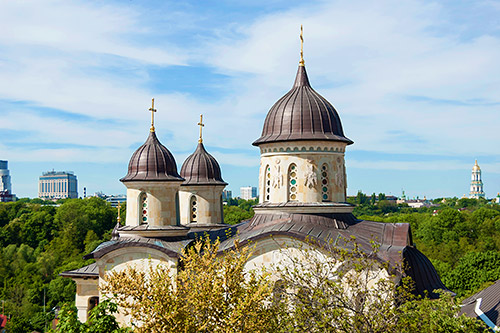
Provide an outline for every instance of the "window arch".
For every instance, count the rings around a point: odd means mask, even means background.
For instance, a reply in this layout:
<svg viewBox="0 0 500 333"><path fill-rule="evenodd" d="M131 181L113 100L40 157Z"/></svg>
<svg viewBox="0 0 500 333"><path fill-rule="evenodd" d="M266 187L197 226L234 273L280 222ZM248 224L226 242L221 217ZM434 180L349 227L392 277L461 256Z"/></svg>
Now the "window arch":
<svg viewBox="0 0 500 333"><path fill-rule="evenodd" d="M95 296L88 298L88 304L87 313L91 312L89 311L91 310L99 304L99 297Z"/></svg>
<svg viewBox="0 0 500 333"><path fill-rule="evenodd" d="M139 197L139 212L140 210L139 219L139 224L145 224L149 223L149 203L148 196L146 193L142 192Z"/></svg>
<svg viewBox="0 0 500 333"><path fill-rule="evenodd" d="M180 211L179 196L179 192L176 192L175 198L176 216L176 225L180 225Z"/></svg>
<svg viewBox="0 0 500 333"><path fill-rule="evenodd" d="M297 188L298 184L297 177L297 169L296 165L292 163L289 167L288 174L288 201L297 201Z"/></svg>
<svg viewBox="0 0 500 333"><path fill-rule="evenodd" d="M196 223L198 220L198 211L197 198L194 194L190 199L190 222L192 223Z"/></svg>
<svg viewBox="0 0 500 333"><path fill-rule="evenodd" d="M271 169L270 165L266 165L264 177L264 201L268 201L270 200L271 182Z"/></svg>
<svg viewBox="0 0 500 333"><path fill-rule="evenodd" d="M329 192L329 175L328 164L324 163L321 168L321 186L322 200L323 202L328 201L330 201Z"/></svg>

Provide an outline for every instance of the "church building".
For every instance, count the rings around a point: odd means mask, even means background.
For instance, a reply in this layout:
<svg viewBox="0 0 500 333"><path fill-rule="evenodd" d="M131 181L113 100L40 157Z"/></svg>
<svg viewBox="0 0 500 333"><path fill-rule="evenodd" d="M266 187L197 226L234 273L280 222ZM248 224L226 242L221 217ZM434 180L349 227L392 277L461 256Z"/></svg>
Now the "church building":
<svg viewBox="0 0 500 333"><path fill-rule="evenodd" d="M75 280L77 286L76 301L79 319L86 322L89 309L97 303L100 296L97 285L107 272L122 269L128 265L143 267L147 262L167 264L176 272L182 249L191 245L202 232L221 239L220 252L232 248L236 237L243 246L251 242L257 250L247 264L249 268L269 265L280 260L281 244L312 240L337 244L337 240L354 236L360 247L370 252L372 239L379 244L378 258L394 269L397 277L410 276L415 284L415 293L422 294L438 289L446 289L430 261L413 244L410 225L406 223L387 223L359 220L352 213L354 207L346 202L347 181L345 163L346 148L354 142L345 135L339 114L330 102L313 89L310 83L301 51L301 57L293 87L271 107L264 121L262 135L252 143L260 150L261 158L259 178L259 202L254 208L255 216L236 225L224 225L222 205L222 192L227 184L223 180L218 162L204 147L201 132L202 121L200 120L200 135L196 149L184 162L179 175L174 157L157 138L153 120L154 102L151 108L152 124L146 142L135 151L130 160L127 175L120 180L127 187L127 213L125 226L116 225L112 240L101 244L84 258L97 260L92 265L60 274Z"/></svg>

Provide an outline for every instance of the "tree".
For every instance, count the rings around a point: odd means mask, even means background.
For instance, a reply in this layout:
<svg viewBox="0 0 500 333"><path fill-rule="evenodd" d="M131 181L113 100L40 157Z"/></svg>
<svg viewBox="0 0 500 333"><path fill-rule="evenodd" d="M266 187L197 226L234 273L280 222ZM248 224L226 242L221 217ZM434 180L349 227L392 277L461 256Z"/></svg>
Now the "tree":
<svg viewBox="0 0 500 333"><path fill-rule="evenodd" d="M373 250L367 253L357 246L355 239L343 240L345 246L339 247L328 244L320 244L310 241L309 246L300 249L300 255L288 256L290 262L276 268L280 279L280 297L285 300L286 308L290 310L287 315L285 332L469 332L485 332L485 324L473 318L457 315L459 308L450 294L442 293L438 301L415 296L411 293L412 281L407 277L402 279L400 284L395 284L395 276L389 273L394 271L391 267L375 259L375 255L378 250L378 245L372 241Z"/></svg>
<svg viewBox="0 0 500 333"><path fill-rule="evenodd" d="M219 241L212 243L206 238L184 252L182 268L174 277L175 272L163 265L150 266L146 272L130 267L124 271L108 273L103 292L111 296L132 320L139 332L159 331L210 332L372 332L443 332L447 331L464 332L484 332L483 323L475 319L457 315L459 309L450 294L445 294L438 300L417 297L411 294L411 280L403 277L401 285L396 285L392 269L374 258L378 246L373 242L373 250L368 254L356 245L355 239L344 241L346 246L340 247L309 242L302 247L284 248L285 253L292 254L273 268L273 274L280 279L274 285L270 280L270 273L258 271L245 272L244 266L253 253L249 247L241 248L235 242L235 249L218 256Z"/></svg>
<svg viewBox="0 0 500 333"><path fill-rule="evenodd" d="M131 330L127 328L120 328L114 314L117 313L117 305L109 300L104 300L91 310L89 314L89 319L86 323L82 323L78 320L76 307L65 304L63 305L59 313L59 321L55 332L74 333L118 333L131 332Z"/></svg>
<svg viewBox="0 0 500 333"><path fill-rule="evenodd" d="M106 282L103 287L103 292L112 296L114 301L122 308L124 313L131 316L133 324L138 332L271 332L280 331L280 307L272 303L272 284L267 273L252 271L246 272L244 266L253 253L250 247L241 248L236 241L234 249L225 252L223 256L218 255L219 241L211 242L207 237L182 252L182 266L177 273L165 265L151 266L145 271L130 267L123 271L112 271L106 277Z"/></svg>

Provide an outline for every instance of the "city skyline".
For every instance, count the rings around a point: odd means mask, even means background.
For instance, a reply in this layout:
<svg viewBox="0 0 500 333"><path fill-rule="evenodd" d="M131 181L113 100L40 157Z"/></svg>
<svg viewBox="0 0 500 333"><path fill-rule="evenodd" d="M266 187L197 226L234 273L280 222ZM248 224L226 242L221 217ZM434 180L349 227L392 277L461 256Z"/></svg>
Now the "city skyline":
<svg viewBox="0 0 500 333"><path fill-rule="evenodd" d="M0 85L0 159L8 160L13 190L19 197L36 197L38 175L45 170L73 170L89 194L100 191L110 194L125 193L125 188L118 180L126 174L128 161L133 151L145 141L150 126L148 110L151 98L156 100L156 128L159 139L174 154L178 167L196 149L199 114L204 114L204 144L221 165L223 177L235 194L241 186L258 186L259 151L250 144L260 136L263 121L270 107L292 86L299 58L299 28L304 25L304 56L312 86L337 108L347 137L356 142L346 150L348 194L353 196L358 191L400 195L402 188L410 196L461 196L468 193L471 169L476 158L481 166L486 197L494 197L500 190L500 159L496 153L500 120L498 97L500 70L497 60L500 55L500 32L497 20L500 4L488 1L469 4L450 2L405 1L359 2L301 2L287 1L207 4L146 1L139 3L108 3L47 1L42 3L0 3L0 25L7 33L0 37L0 73L5 79Z"/></svg>

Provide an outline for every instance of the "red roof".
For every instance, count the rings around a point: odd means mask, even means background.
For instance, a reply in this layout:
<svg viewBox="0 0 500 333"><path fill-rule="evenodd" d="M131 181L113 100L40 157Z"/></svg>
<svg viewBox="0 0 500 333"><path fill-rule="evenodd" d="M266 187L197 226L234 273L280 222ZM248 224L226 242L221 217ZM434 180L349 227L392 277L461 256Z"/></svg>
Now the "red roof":
<svg viewBox="0 0 500 333"><path fill-rule="evenodd" d="M6 316L2 314L0 314L0 328L4 328L6 326L7 322L7 316Z"/></svg>

